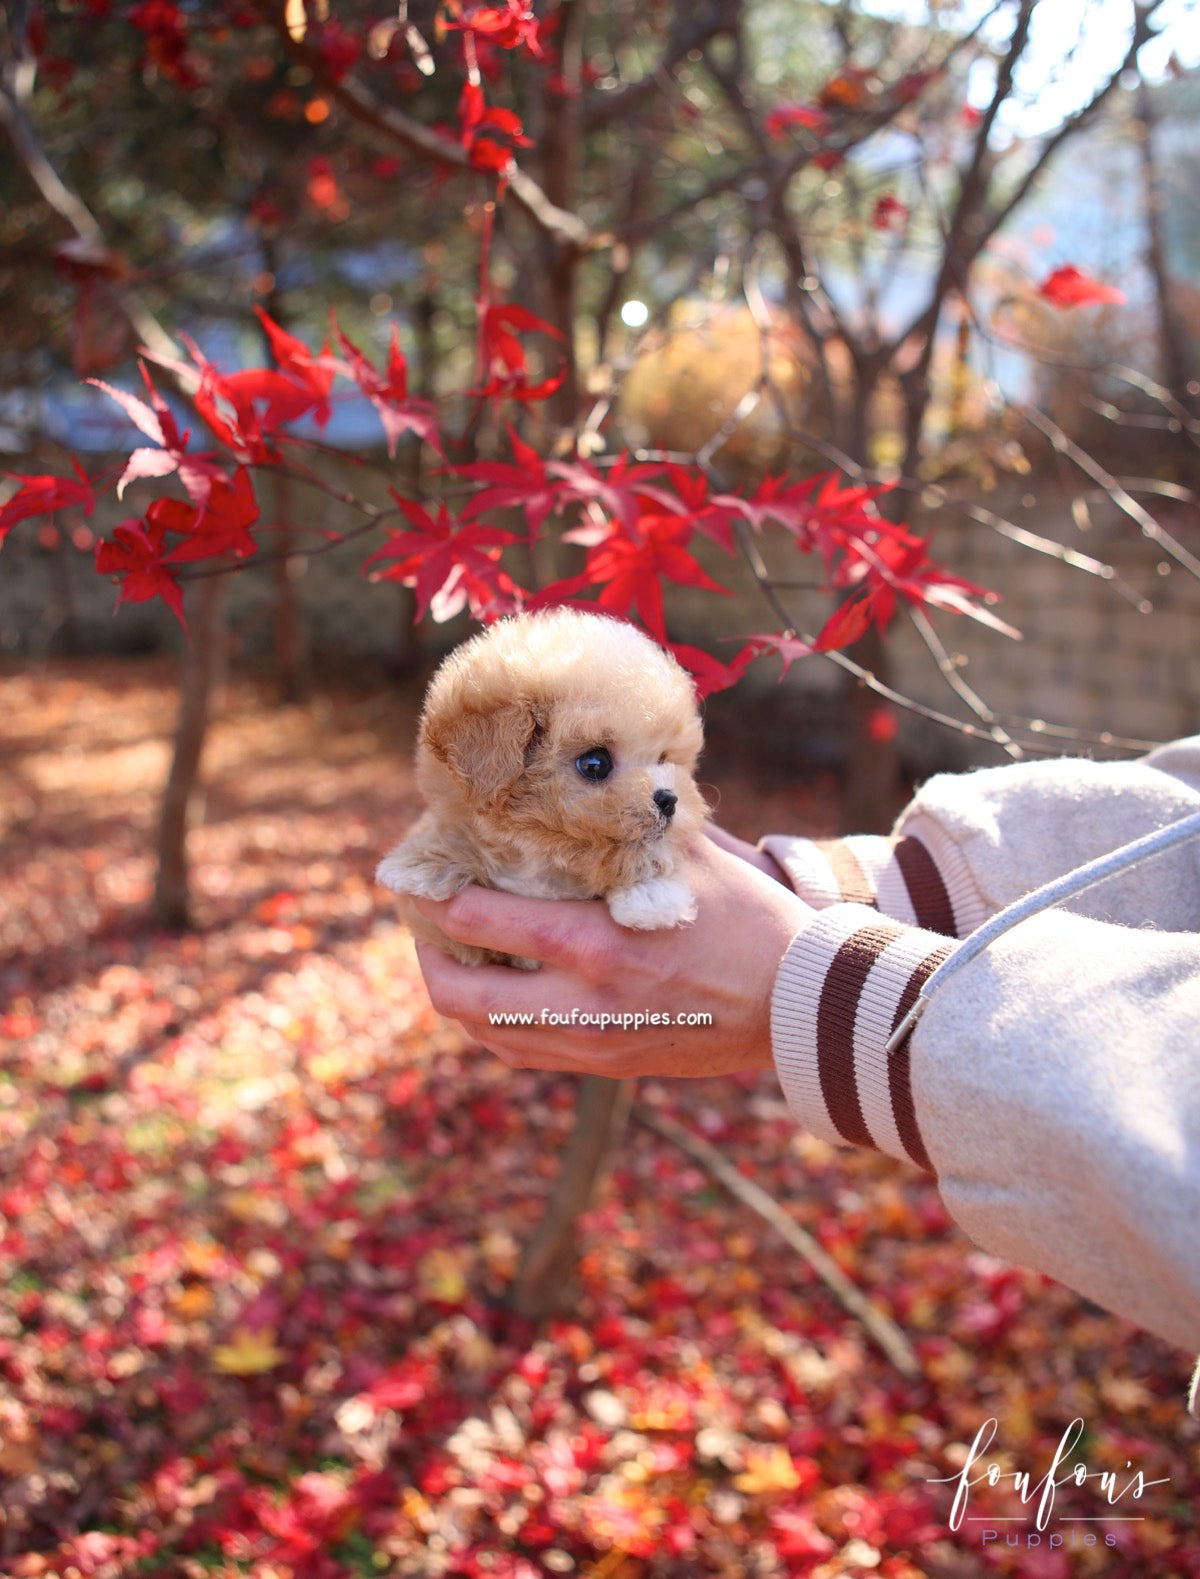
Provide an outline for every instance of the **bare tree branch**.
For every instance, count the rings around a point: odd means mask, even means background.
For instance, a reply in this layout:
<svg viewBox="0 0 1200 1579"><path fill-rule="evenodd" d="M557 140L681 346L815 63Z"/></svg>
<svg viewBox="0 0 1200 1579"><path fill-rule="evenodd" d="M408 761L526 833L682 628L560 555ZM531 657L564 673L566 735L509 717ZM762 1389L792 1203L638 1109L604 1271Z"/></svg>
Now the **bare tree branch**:
<svg viewBox="0 0 1200 1579"><path fill-rule="evenodd" d="M254 0L256 10L278 36L287 53L310 70L326 95L340 104L359 124L391 150L399 145L433 162L465 170L474 170L466 149L390 105L382 104L363 82L351 75L336 80L328 71L319 53L289 33L283 10L266 0ZM509 194L538 228L558 242L580 251L599 250L611 244L612 236L595 234L580 217L556 205L530 176L514 163L507 180Z"/></svg>
<svg viewBox="0 0 1200 1579"><path fill-rule="evenodd" d="M641 104L661 91L664 79L692 52L704 48L716 38L736 30L740 24L741 0L715 0L699 14L689 10L685 0L681 0L671 34L654 64L642 77L614 91L589 94L584 111L585 127L590 131L627 119Z"/></svg>
<svg viewBox="0 0 1200 1579"><path fill-rule="evenodd" d="M1023 405L1015 408L1036 428L1046 436L1056 451L1070 459L1078 468L1102 487L1110 499L1138 525L1143 535L1195 577L1200 580L1200 560L1166 531L1155 519L1102 464L1072 441L1059 426L1034 407Z"/></svg>
<svg viewBox="0 0 1200 1579"><path fill-rule="evenodd" d="M910 1378L921 1376L922 1366L909 1340L891 1317L870 1299L851 1281L819 1242L793 1219L766 1191L749 1179L707 1141L666 1116L642 1104L633 1109L634 1118L701 1164L737 1199L768 1223L809 1265L850 1316L857 1320L899 1373Z"/></svg>
<svg viewBox="0 0 1200 1579"><path fill-rule="evenodd" d="M0 121L20 163L48 207L61 219L75 238L105 257L111 253L101 226L83 199L67 185L48 157L25 108L34 83L35 62L9 59L0 64ZM179 354L178 347L131 285L114 280L113 296L140 342L158 355L174 358Z"/></svg>

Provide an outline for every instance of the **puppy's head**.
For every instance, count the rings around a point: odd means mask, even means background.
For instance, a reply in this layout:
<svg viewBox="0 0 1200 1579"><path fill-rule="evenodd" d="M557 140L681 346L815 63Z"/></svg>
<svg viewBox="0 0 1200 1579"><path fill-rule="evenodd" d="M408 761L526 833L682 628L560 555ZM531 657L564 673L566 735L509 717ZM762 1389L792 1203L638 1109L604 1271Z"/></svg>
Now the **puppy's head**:
<svg viewBox="0 0 1200 1579"><path fill-rule="evenodd" d="M568 873L582 890L599 895L672 868L683 841L703 823L704 805L692 777L702 738L692 683L680 666L650 639L622 621L572 610L553 610L500 622L450 655L435 676L426 699L418 753L418 779L427 802L440 820L464 826L488 857L502 863L527 863L530 871Z"/></svg>

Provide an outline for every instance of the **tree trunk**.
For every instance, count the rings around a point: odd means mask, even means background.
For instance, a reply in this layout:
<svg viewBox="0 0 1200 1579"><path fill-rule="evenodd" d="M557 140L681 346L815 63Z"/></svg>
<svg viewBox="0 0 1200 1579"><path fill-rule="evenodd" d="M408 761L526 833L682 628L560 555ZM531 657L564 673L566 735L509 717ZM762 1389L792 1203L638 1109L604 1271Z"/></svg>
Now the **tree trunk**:
<svg viewBox="0 0 1200 1579"><path fill-rule="evenodd" d="M223 576L210 574L199 581L193 602L190 645L185 661L173 757L161 805L157 851L157 871L153 912L158 925L182 931L191 925L191 915L187 836L198 785L201 759L209 719L211 694L218 666L222 630Z"/></svg>
<svg viewBox="0 0 1200 1579"><path fill-rule="evenodd" d="M847 747L840 818L842 833L881 834L889 831L898 810L901 781L900 759L887 703L860 680L846 674ZM847 413L844 446L851 457L863 465L869 465L871 409L883 368L879 355L856 357L851 401ZM882 682L888 682L890 664L884 635L874 626L846 655Z"/></svg>
<svg viewBox="0 0 1200 1579"><path fill-rule="evenodd" d="M601 1175L624 1131L636 1084L636 1080L613 1080L598 1076L586 1076L579 1082L573 1131L564 1150L561 1169L540 1227L527 1246L508 1298L513 1310L532 1319L544 1319L562 1302L578 1261L577 1220L593 1199Z"/></svg>
<svg viewBox="0 0 1200 1579"><path fill-rule="evenodd" d="M523 1316L540 1320L562 1302L578 1261L577 1219L592 1200L606 1164L624 1130L635 1082L588 1076L579 1081L573 1130L543 1219L526 1248L508 1298L512 1308ZM542 183L549 199L563 208L572 209L578 199L578 179L582 150L581 94L583 81L582 8L577 0L561 0L555 43L560 55L561 95L542 98L540 150ZM539 274L536 311L561 334L563 383L544 405L544 416L557 429L570 431L578 420L580 395L575 342L578 273L582 255L572 243L544 235L538 250ZM567 573L563 564L554 563L554 575ZM561 549L556 543L549 557L557 559Z"/></svg>
<svg viewBox="0 0 1200 1579"><path fill-rule="evenodd" d="M305 559L284 554L288 545L286 534L280 534L280 556L274 565L274 661L279 700L287 705L302 702L307 694L307 677L304 664L305 644L295 585L304 569ZM268 226L262 233L264 271L271 281L264 303L266 313L286 331L289 325L278 284L280 261L277 240ZM286 528L292 524L293 500L290 477L277 471L274 475L273 506L277 525ZM271 341L264 328L262 335L265 357L270 367L278 369L278 361Z"/></svg>
<svg viewBox="0 0 1200 1579"><path fill-rule="evenodd" d="M417 353L409 366L411 390L422 399L433 400L435 391L435 371L437 344L434 328L437 309L437 273L430 269L411 311ZM391 663L391 673L399 680L418 674L421 665L422 647L416 621L416 596L413 588L397 585L397 615L396 640ZM423 445L414 437L409 439L410 453L406 482L411 497L421 499L423 482L422 469Z"/></svg>
<svg viewBox="0 0 1200 1579"><path fill-rule="evenodd" d="M1147 243L1146 261L1154 284L1155 304L1160 349L1161 377L1176 402L1188 406L1190 371L1186 330L1177 311L1170 279L1162 221L1164 197L1155 146L1155 113L1152 93L1145 80L1140 79L1138 91L1137 111L1145 204Z"/></svg>
<svg viewBox="0 0 1200 1579"><path fill-rule="evenodd" d="M305 699L308 689L308 676L305 661L305 639L295 586L305 568L305 557L285 553L281 551L273 566L275 590L274 605L274 655L276 684L280 701L286 704L298 704ZM292 523L292 498L291 479L282 472L273 475L273 505L276 521L284 527Z"/></svg>
<svg viewBox="0 0 1200 1579"><path fill-rule="evenodd" d="M546 195L559 207L570 209L577 203L579 170L582 156L583 10L577 0L560 0L555 42L560 58L559 74L561 89L548 109L548 96L543 94L543 135L540 141L541 175ZM576 334L577 277L582 256L574 244L544 234L540 246L541 276L536 312L563 336L557 347L562 359L563 382L545 404L547 417L562 429L571 429L577 420L579 399Z"/></svg>
<svg viewBox="0 0 1200 1579"><path fill-rule="evenodd" d="M902 773L889 704L864 683L847 674L848 698L847 753L840 820L843 834L889 832L900 807ZM874 626L847 654L882 682L888 684L889 660L884 637Z"/></svg>

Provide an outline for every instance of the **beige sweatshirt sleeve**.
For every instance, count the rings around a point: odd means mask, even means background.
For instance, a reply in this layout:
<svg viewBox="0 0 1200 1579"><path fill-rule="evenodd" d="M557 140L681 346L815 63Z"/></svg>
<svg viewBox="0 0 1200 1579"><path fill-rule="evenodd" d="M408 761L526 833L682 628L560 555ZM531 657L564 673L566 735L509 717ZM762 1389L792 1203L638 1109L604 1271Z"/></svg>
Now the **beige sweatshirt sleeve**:
<svg viewBox="0 0 1200 1579"><path fill-rule="evenodd" d="M785 1095L800 1123L831 1140L875 1146L934 1172L947 1208L985 1249L1042 1271L1183 1347L1200 1348L1200 839L1183 845L1013 929L937 990L911 1038L889 1057L884 1045L926 978L960 938L998 908L1086 861L1200 809L1200 738L1165 748L1136 763L1049 762L932 779L902 817L890 841L763 841L819 913L794 941L779 971L771 1010L776 1064Z"/></svg>

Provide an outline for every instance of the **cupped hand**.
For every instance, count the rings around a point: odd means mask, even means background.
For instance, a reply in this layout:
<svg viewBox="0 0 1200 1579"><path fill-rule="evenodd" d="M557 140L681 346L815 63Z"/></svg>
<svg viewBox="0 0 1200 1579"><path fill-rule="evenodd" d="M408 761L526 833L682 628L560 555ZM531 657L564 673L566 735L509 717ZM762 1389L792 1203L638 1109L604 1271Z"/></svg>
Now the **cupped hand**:
<svg viewBox="0 0 1200 1579"><path fill-rule="evenodd" d="M529 899L478 887L467 888L447 902L416 900L416 906L447 935L463 942L541 961L540 971L460 964L432 944L418 944L418 955L433 1006L513 1067L551 1069L610 1076L717 1076L771 1066L770 1001L779 962L813 913L789 888L765 875L753 848L724 834L698 840L689 855L688 879L698 899L695 922L662 931L634 932L616 925L603 902Z"/></svg>

